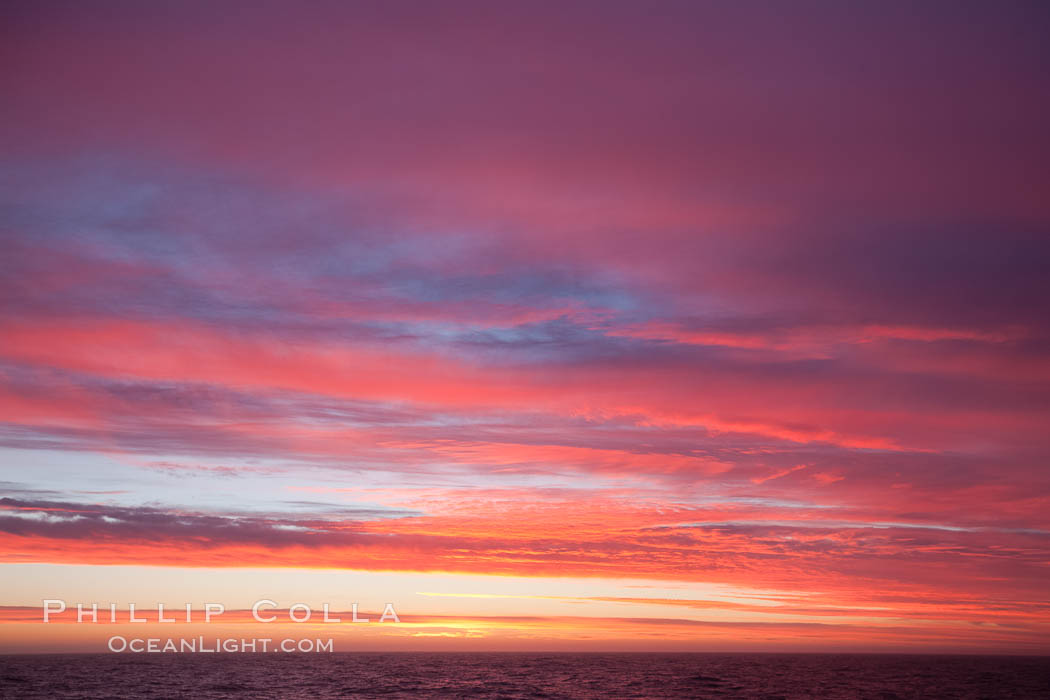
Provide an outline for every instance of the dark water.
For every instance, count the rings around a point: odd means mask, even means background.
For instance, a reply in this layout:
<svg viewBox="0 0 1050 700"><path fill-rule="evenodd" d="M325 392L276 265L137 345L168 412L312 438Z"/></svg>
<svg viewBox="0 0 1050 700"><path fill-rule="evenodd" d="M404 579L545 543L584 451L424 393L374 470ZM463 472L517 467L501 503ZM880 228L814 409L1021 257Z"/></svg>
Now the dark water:
<svg viewBox="0 0 1050 700"><path fill-rule="evenodd" d="M470 698L933 698L1050 698L1050 658L938 656L732 654L530 654L469 653L337 654L297 655L275 654L61 655L0 657L0 696L7 698L318 698L355 697L408 698L421 697Z"/></svg>

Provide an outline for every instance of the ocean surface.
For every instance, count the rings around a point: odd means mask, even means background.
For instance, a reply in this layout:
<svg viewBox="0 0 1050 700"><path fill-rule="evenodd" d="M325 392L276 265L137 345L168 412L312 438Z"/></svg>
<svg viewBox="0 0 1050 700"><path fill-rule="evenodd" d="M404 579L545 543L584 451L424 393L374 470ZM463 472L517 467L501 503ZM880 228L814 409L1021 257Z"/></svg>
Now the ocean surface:
<svg viewBox="0 0 1050 700"><path fill-rule="evenodd" d="M446 698L877 698L1050 698L1050 657L909 656L905 655L557 653L403 653L259 654L49 655L0 656L0 697L7 698L385 698L441 697Z"/></svg>

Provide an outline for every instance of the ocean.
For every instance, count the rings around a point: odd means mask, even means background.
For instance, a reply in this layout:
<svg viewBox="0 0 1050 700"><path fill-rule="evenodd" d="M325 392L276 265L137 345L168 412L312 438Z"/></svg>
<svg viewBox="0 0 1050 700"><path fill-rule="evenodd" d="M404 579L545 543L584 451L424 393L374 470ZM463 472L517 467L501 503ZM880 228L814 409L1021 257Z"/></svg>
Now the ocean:
<svg viewBox="0 0 1050 700"><path fill-rule="evenodd" d="M815 654L513 653L386 653L260 654L160 654L22 655L0 656L0 698L346 698L760 698L764 699L845 698L1050 698L1050 657Z"/></svg>

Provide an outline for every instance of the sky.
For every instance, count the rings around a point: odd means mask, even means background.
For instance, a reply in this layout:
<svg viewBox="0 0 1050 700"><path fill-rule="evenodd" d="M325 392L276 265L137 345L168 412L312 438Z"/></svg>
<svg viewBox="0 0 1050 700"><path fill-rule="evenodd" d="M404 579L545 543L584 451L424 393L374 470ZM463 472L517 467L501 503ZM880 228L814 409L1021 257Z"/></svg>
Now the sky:
<svg viewBox="0 0 1050 700"><path fill-rule="evenodd" d="M1040 2L225 2L16 2L4 2L0 24L0 461L0 651L101 651L113 631L166 627L40 621L42 599L148 608L225 603L222 623L178 625L177 634L325 633L340 650L702 650L1050 653L1050 170L1049 9ZM259 626L244 612L258 599L379 613L392 602L401 623Z"/></svg>

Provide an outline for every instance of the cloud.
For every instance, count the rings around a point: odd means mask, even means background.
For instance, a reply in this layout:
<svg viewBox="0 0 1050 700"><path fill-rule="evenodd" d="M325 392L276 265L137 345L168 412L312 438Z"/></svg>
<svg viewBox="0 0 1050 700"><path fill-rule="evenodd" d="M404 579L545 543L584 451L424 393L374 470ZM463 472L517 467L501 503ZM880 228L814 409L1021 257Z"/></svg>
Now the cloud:
<svg viewBox="0 0 1050 700"><path fill-rule="evenodd" d="M301 566L729 581L754 580L827 592L829 610L859 605L873 587L887 597L944 601L944 607L1035 605L1047 554L1050 316L1050 211L1039 190L1048 153L1044 12L1028 3L970 8L965 18L942 7L800 7L786 19L779 9L669 2L656 12L611 2L378 6L321 1L308 13L271 3L244 16L195 3L160 8L108 1L100 7L8 2L3 12L6 165L0 171L0 457L7 467L0 556L4 561ZM245 503L209 511L186 485L220 500L234 482Z"/></svg>

